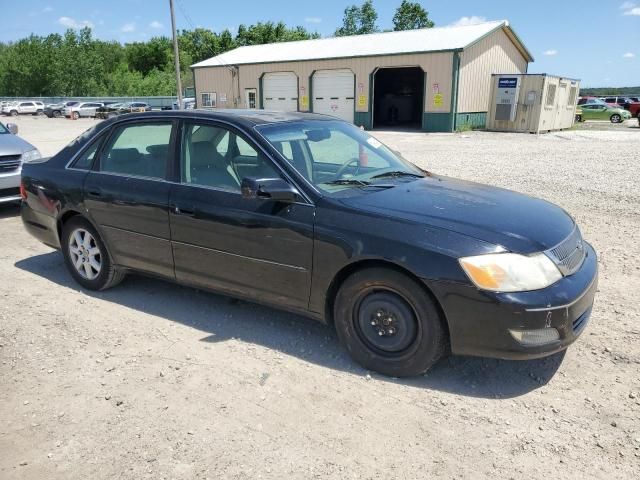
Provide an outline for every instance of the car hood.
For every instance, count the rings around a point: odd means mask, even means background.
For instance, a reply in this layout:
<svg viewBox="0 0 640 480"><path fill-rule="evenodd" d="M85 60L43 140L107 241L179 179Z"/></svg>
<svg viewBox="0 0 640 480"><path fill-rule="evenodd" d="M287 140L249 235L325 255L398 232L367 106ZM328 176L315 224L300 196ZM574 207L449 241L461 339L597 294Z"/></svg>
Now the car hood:
<svg viewBox="0 0 640 480"><path fill-rule="evenodd" d="M453 231L501 246L510 251L522 253L532 253L546 250L557 245L571 233L575 225L573 219L561 208L546 201L496 187L436 175L405 183L400 183L395 187L343 199L344 203L362 210Z"/></svg>
<svg viewBox="0 0 640 480"><path fill-rule="evenodd" d="M35 147L21 138L15 135L11 134L0 134L0 156L12 155L16 155L21 154L27 151L33 150Z"/></svg>

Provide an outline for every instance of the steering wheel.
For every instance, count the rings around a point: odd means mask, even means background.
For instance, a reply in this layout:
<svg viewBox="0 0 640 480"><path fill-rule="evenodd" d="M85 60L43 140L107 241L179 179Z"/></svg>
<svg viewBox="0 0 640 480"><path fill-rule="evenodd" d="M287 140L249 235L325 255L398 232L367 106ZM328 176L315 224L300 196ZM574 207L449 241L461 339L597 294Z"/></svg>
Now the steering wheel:
<svg viewBox="0 0 640 480"><path fill-rule="evenodd" d="M357 158L351 158L341 165L337 171L335 175L334 179L339 179L343 176L346 171L352 164L357 162L357 166L354 175L357 175L359 172L359 166L360 168L359 159Z"/></svg>

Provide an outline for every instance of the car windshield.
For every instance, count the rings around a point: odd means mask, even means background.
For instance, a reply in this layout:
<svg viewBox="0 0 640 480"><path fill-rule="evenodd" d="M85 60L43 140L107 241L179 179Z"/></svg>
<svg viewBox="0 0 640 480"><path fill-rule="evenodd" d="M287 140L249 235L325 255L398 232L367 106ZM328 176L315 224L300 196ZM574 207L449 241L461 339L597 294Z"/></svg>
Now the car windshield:
<svg viewBox="0 0 640 480"><path fill-rule="evenodd" d="M379 188L390 188L401 182L412 181L427 174L400 157L366 132L346 122L337 121L309 120L259 126L255 129L304 177L318 189L329 195L339 195L346 191L362 191Z"/></svg>
<svg viewBox="0 0 640 480"><path fill-rule="evenodd" d="M9 133L8 129L1 123L0 124L0 134L4 134Z"/></svg>

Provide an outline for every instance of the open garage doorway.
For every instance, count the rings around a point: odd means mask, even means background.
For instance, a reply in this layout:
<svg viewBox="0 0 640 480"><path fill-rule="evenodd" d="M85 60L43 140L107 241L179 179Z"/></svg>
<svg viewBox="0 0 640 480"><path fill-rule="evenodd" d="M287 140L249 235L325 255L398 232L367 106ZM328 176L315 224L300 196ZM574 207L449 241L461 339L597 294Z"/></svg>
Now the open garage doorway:
<svg viewBox="0 0 640 480"><path fill-rule="evenodd" d="M387 128L420 129L422 124L422 114L424 107L425 72L419 67L394 67L392 68L379 68L374 74L374 81L373 124L374 128Z"/></svg>

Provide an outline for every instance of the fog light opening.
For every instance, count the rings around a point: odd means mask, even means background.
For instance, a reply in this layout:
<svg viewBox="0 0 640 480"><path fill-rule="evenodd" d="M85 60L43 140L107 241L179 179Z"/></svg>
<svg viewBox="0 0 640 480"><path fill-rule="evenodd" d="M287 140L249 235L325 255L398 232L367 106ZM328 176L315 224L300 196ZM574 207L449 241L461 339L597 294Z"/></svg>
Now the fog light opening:
<svg viewBox="0 0 640 480"><path fill-rule="evenodd" d="M544 329L521 330L516 330L508 329L513 338L521 344L527 346L537 346L552 343L559 340L559 333L557 329L553 328L542 328Z"/></svg>

